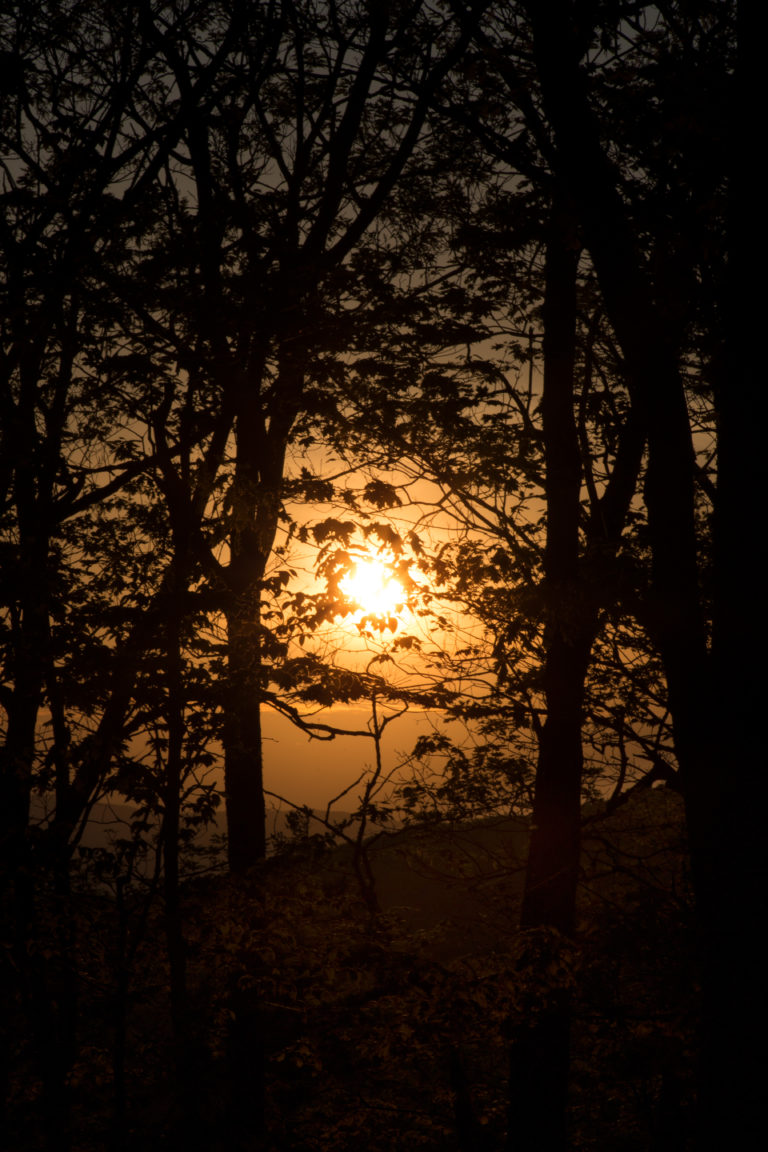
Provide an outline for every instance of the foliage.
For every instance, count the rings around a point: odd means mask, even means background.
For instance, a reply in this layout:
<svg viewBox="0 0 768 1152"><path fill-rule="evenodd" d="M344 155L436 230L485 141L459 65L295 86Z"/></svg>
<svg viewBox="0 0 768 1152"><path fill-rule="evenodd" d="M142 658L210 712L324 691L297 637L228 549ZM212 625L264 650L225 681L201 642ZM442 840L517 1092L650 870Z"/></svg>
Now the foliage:
<svg viewBox="0 0 768 1152"><path fill-rule="evenodd" d="M418 1148L459 1148L457 1099L469 1099L477 1133L498 1144L506 1126L507 1043L526 1031L564 988L576 993L574 1147L648 1147L649 1127L663 1117L662 1082L681 1066L683 1119L690 1088L684 1073L695 1017L691 980L692 929L677 801L663 790L592 823L579 940L571 943L546 930L518 933L512 923L504 855L483 854L479 873L465 875L467 900L479 917L478 881L494 924L510 918L504 939L491 948L481 930L458 932L430 917L428 907L402 921L392 910L373 919L360 897L348 856L321 850L273 861L244 878L223 877L193 880L183 890L191 1013L202 1136L214 1145L254 1131L254 1096L249 1081L264 1056L268 1147L353 1149L366 1140L375 1150L397 1148L405 1136ZM126 1053L127 1149L173 1147L178 1123L167 1000L169 977L160 904L125 859L123 872L100 871L100 892L84 881L65 903L49 894L40 907L39 964L53 980L66 952L78 986L79 1013L71 1084L77 1147L103 1147L114 1105L117 1014L122 1004L130 1045ZM22 1028L18 1031L9 1148L37 1148L42 1100ZM380 878L408 852L408 870L398 870L404 904L426 865L419 839L401 836L381 845ZM461 836L437 834L430 852L445 872L432 872L433 900L443 889L459 898ZM120 876L121 903L108 894ZM245 1100L238 1099L238 1082L247 1086ZM243 1061L239 1082L231 1063Z"/></svg>

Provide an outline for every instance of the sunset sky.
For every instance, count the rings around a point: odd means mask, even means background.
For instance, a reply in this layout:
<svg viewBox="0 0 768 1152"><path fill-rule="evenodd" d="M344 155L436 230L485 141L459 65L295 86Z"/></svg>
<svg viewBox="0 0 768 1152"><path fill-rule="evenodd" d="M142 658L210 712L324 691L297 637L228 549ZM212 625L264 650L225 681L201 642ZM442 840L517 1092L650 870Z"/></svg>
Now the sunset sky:
<svg viewBox="0 0 768 1152"><path fill-rule="evenodd" d="M373 741L364 737L339 737L329 741L310 739L285 718L274 712L265 711L263 718L265 771L265 783L267 790L279 793L291 802L321 808L355 780L366 767L370 767L375 759ZM386 768L394 767L401 754L409 752L419 736L427 733L431 726L430 714L414 710L400 717L387 728L381 741ZM333 723L348 729L364 729L370 717L370 709L359 707L338 707L317 715L320 721ZM337 805L342 810L354 809L359 788L355 789Z"/></svg>

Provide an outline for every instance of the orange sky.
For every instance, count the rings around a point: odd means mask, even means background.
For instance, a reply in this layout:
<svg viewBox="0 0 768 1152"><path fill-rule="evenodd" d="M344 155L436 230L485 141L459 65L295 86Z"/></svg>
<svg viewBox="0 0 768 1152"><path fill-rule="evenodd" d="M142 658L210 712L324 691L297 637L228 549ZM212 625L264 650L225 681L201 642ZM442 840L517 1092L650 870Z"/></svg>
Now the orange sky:
<svg viewBox="0 0 768 1152"><path fill-rule="evenodd" d="M265 786L270 791L278 792L292 802L322 808L335 796L356 779L366 766L371 767L375 761L373 740L362 737L340 737L328 742L310 739L278 713L265 711L263 718L265 775ZM394 767L402 753L409 753L417 738L431 730L429 714L414 710L397 719L386 729L382 739L382 747L385 769ZM326 716L340 727L364 729L370 716L370 709L358 707L336 708ZM339 803L339 809L350 810L354 808L362 784ZM326 722L325 715L317 718Z"/></svg>

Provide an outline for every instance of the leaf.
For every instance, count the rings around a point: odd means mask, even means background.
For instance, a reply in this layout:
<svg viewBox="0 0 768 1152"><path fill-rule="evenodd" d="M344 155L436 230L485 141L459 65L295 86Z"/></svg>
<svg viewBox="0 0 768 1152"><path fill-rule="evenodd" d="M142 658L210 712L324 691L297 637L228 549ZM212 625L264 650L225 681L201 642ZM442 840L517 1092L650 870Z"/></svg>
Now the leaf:
<svg viewBox="0 0 768 1152"><path fill-rule="evenodd" d="M377 538L394 553L398 555L403 551L403 543L402 538L398 532L390 525L382 522L375 522L365 528L364 531L366 537L373 536Z"/></svg>
<svg viewBox="0 0 768 1152"><path fill-rule="evenodd" d="M329 518L313 526L311 530L316 542L320 544L330 539L341 541L345 546L349 546L356 529L356 525L348 521L341 521L333 518Z"/></svg>
<svg viewBox="0 0 768 1152"><path fill-rule="evenodd" d="M394 485L386 483L379 479L370 481L365 487L364 496L367 501L380 509L401 506L402 502Z"/></svg>

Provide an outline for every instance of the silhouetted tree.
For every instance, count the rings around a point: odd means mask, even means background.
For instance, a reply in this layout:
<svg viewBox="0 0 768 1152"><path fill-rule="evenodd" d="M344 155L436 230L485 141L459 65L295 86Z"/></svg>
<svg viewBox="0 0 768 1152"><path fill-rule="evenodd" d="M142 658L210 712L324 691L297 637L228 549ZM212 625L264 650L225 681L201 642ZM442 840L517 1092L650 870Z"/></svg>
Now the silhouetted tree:
<svg viewBox="0 0 768 1152"><path fill-rule="evenodd" d="M198 542L198 556L227 620L227 680L221 700L230 863L237 870L263 857L265 851L260 706L266 687L272 642L263 617L264 584L280 520L286 456L301 417L333 405L333 377L343 370L338 353L354 348L358 330L385 306L389 285L406 276L409 243L400 223L384 217L393 188L403 179L423 131L432 93L468 39L425 8L394 10L385 5L293 3L274 7L206 7L204 20L181 36L154 17L151 34L168 63L184 133L164 190L168 227L159 231L140 277L143 293L153 269L162 269L162 292L153 308L152 340L163 339L198 382L200 404L227 414L233 435L231 464L221 476L226 488L216 542L227 539L227 562ZM227 59L201 97L201 79L211 68L203 43ZM418 95L412 103L398 95L405 69L418 72ZM137 300L136 287L125 284L126 298Z"/></svg>
<svg viewBox="0 0 768 1152"><path fill-rule="evenodd" d="M0 260L2 267L2 510L3 542L2 633L4 731L0 763L0 868L9 939L4 947L4 1022L13 1031L18 999L27 1006L36 1037L49 1104L50 1146L67 1147L68 1133L65 1081L72 1052L76 992L69 938L57 939L50 960L32 942L41 929L38 883L45 887L46 862L54 862L59 893L64 900L70 837L85 814L101 771L90 774L88 787L74 796L79 721L96 703L77 696L83 677L103 674L106 659L85 667L100 644L68 630L67 609L86 594L88 564L70 533L74 521L121 491L146 469L146 460L122 457L105 443L124 413L119 397L100 398L98 364L115 328L102 294L104 271L124 254L132 195L117 196L122 182L129 181L137 198L146 184L145 146L151 133L134 120L129 95L151 52L131 17L89 3L77 9L45 4L33 14L22 5L7 5L2 13L3 95L0 122L1 181ZM35 837L29 825L31 790L52 788L57 805L53 824ZM123 728L114 734L112 748L119 748ZM102 603L101 635L106 614Z"/></svg>
<svg viewBox="0 0 768 1152"><path fill-rule="evenodd" d="M747 630L735 604L744 605L744 580L752 580L758 559L746 553L745 517L762 501L753 428L758 419L752 337L745 335L742 315L749 315L745 278L734 286L733 265L744 259L742 221L750 205L739 152L726 144L744 114L753 73L745 63L743 39L750 17L740 13L740 56L734 65L736 5L714 5L694 15L675 5L665 7L655 27L619 8L594 27L576 4L529 5L543 106L554 143L553 170L574 205L625 360L628 384L648 442L648 463L644 486L653 567L647 601L648 625L663 657L685 800L700 928L703 989L703 1055L699 1092L701 1148L754 1139L761 1109L748 1036L764 1023L764 988L752 961L759 947L752 934L764 901L755 849L760 835L736 797L751 794L750 813L763 812L762 790L750 771L757 755L756 702L737 674L746 665L743 645ZM635 130L633 159L645 174L629 181L605 141L625 144L629 122L613 121L611 104L597 105L584 58L599 35L605 52L618 38L639 55L658 97L678 102L678 118L660 124L652 110ZM697 513L697 469L682 357L693 329L695 350L717 421L718 479L715 498L713 642L710 650ZM678 196L665 182L667 217L656 198L662 164L684 193ZM726 217L719 172L727 174L730 198ZM702 214L710 221L708 234L699 227ZM739 203L739 226L731 213ZM720 243L727 218L727 244Z"/></svg>

